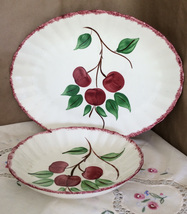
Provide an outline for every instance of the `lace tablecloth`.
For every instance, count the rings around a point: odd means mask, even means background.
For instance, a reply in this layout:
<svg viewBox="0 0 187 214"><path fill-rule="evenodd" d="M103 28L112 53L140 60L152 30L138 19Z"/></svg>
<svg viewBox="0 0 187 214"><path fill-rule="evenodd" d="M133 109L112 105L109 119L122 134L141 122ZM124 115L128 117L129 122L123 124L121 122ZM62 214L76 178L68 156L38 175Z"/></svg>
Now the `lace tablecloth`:
<svg viewBox="0 0 187 214"><path fill-rule="evenodd" d="M15 179L9 172L7 168L7 157L12 148L19 142L29 136L44 130L32 121L22 123L3 126L0 127L0 214L18 214L22 213L33 214L60 214L64 213L73 214L124 214L140 214L138 213L157 214L187 214L187 157L177 150L152 131L149 131L138 136L132 139L137 143L144 153L144 164L141 170L134 178L127 182L120 188L108 194L97 197L87 199L71 200L59 199L44 195L32 190Z"/></svg>

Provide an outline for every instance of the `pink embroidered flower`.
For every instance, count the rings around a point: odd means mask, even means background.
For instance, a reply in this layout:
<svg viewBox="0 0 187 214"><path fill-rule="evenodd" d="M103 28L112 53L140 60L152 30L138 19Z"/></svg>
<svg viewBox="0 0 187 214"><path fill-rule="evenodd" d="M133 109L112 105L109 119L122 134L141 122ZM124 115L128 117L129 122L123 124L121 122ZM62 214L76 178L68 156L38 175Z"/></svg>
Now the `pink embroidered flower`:
<svg viewBox="0 0 187 214"><path fill-rule="evenodd" d="M135 195L134 193L134 198L139 199L144 199L145 197L145 195L144 194L136 193Z"/></svg>
<svg viewBox="0 0 187 214"><path fill-rule="evenodd" d="M157 169L153 168L148 168L148 170L147 168L148 172L153 173L157 173L159 171Z"/></svg>
<svg viewBox="0 0 187 214"><path fill-rule="evenodd" d="M151 209L156 210L158 208L158 204L156 202L152 201L151 200L148 204L148 207Z"/></svg>

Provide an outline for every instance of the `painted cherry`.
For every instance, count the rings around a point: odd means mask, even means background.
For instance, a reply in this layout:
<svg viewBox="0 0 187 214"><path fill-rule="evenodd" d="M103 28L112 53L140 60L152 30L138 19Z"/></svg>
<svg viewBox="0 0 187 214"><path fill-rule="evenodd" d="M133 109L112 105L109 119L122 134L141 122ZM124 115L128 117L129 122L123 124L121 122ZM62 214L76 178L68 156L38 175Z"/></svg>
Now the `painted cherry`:
<svg viewBox="0 0 187 214"><path fill-rule="evenodd" d="M103 85L107 91L108 90L110 92L116 92L123 88L123 87L125 83L125 81L123 77L119 72L113 71L109 73L103 81Z"/></svg>
<svg viewBox="0 0 187 214"><path fill-rule="evenodd" d="M62 175L57 176L54 180L54 181L57 186L61 186L70 187L76 186L81 182L81 178L78 176Z"/></svg>
<svg viewBox="0 0 187 214"><path fill-rule="evenodd" d="M91 78L84 68L80 66L76 68L75 69L73 72L73 77L77 85L82 86L80 87L85 87L89 86L91 82Z"/></svg>
<svg viewBox="0 0 187 214"><path fill-rule="evenodd" d="M98 88L91 88L93 89L88 89L85 93L85 98L88 103L92 105L99 106L97 105L102 105L104 102L106 98L106 94L105 93L102 89Z"/></svg>
<svg viewBox="0 0 187 214"><path fill-rule="evenodd" d="M49 171L53 172L54 173L60 173L64 172L64 171L68 165L68 163L63 161L55 161L57 162L53 162L49 167Z"/></svg>
<svg viewBox="0 0 187 214"><path fill-rule="evenodd" d="M89 166L89 168L88 166L82 174L82 176L86 179L92 180L100 178L103 174L103 170L99 167L95 166Z"/></svg>

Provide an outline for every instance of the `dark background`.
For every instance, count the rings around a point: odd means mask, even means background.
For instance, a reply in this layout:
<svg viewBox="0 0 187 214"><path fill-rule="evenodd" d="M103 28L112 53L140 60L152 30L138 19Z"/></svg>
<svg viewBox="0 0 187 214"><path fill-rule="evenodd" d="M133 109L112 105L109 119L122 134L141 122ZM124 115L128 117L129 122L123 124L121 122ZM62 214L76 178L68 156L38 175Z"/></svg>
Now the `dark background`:
<svg viewBox="0 0 187 214"><path fill-rule="evenodd" d="M130 15L147 23L165 35L168 40L174 45L182 60L185 74L187 74L187 54L186 50L187 46L187 0L21 0L17 1L13 0L0 0L0 125L4 125L31 120L27 116L21 109L13 96L9 81L10 75L10 67L13 55L24 38L38 26L52 18L71 12L83 10L89 10L98 9L121 12L119 13ZM174 109L164 120L153 128L154 131L175 147L187 155L187 84L184 82L183 92Z"/></svg>

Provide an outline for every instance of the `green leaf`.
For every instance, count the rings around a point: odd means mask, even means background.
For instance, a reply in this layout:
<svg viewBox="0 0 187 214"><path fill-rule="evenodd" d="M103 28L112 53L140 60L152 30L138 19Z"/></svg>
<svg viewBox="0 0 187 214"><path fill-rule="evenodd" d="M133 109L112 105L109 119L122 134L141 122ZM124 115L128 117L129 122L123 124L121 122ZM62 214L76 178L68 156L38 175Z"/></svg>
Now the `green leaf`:
<svg viewBox="0 0 187 214"><path fill-rule="evenodd" d="M161 198L160 201L161 204L165 203L164 202L164 198Z"/></svg>
<svg viewBox="0 0 187 214"><path fill-rule="evenodd" d="M68 151L62 153L62 154L66 154L66 153L70 154L75 155L85 154L88 150L87 148L83 147L76 147Z"/></svg>
<svg viewBox="0 0 187 214"><path fill-rule="evenodd" d="M92 39L91 35L87 33L83 34L78 37L76 48L74 50L80 49L84 49L88 47L90 44L92 40Z"/></svg>
<svg viewBox="0 0 187 214"><path fill-rule="evenodd" d="M113 214L115 213L109 210L105 210L105 211L100 214Z"/></svg>
<svg viewBox="0 0 187 214"><path fill-rule="evenodd" d="M75 95L70 97L68 104L68 106L66 110L67 110L77 107L81 105L83 101L83 99L82 95L78 94L80 95Z"/></svg>
<svg viewBox="0 0 187 214"><path fill-rule="evenodd" d="M96 179L95 182L97 186L102 187L110 186L115 183L109 180L103 179Z"/></svg>
<svg viewBox="0 0 187 214"><path fill-rule="evenodd" d="M142 201L140 202L143 203L144 203L150 200L151 199L146 199Z"/></svg>
<svg viewBox="0 0 187 214"><path fill-rule="evenodd" d="M86 105L86 107L85 107L83 116L84 116L90 112L91 110L91 105Z"/></svg>
<svg viewBox="0 0 187 214"><path fill-rule="evenodd" d="M81 183L81 188L85 191L93 191L99 189L99 187L94 183L88 180L83 180Z"/></svg>
<svg viewBox="0 0 187 214"><path fill-rule="evenodd" d="M52 176L53 174L53 172L47 171L38 171L40 172L30 173L27 174L34 176L38 178L47 178Z"/></svg>
<svg viewBox="0 0 187 214"><path fill-rule="evenodd" d="M99 157L102 158L100 159L107 161L112 161L118 158L122 155L125 150L124 148L123 151L119 153L109 153Z"/></svg>
<svg viewBox="0 0 187 214"><path fill-rule="evenodd" d="M75 187L69 189L73 192L79 192L82 191L77 188L73 188Z"/></svg>
<svg viewBox="0 0 187 214"><path fill-rule="evenodd" d="M124 38L126 39L121 40L118 46L117 51L117 52L125 54L131 53L134 49L136 47L137 43L139 40L139 38L132 39L128 38Z"/></svg>
<svg viewBox="0 0 187 214"><path fill-rule="evenodd" d="M96 108L97 113L101 116L106 117L107 117L106 113L105 113L104 109L98 106Z"/></svg>
<svg viewBox="0 0 187 214"><path fill-rule="evenodd" d="M112 99L108 99L106 102L106 107L107 111L114 115L116 117L116 121L118 118L118 107L117 103L113 100Z"/></svg>
<svg viewBox="0 0 187 214"><path fill-rule="evenodd" d="M117 104L122 107L127 108L131 113L131 108L128 98L122 93L117 92L114 94L114 98Z"/></svg>
<svg viewBox="0 0 187 214"><path fill-rule="evenodd" d="M152 197L161 199L162 198L158 195L154 193L149 193Z"/></svg>
<svg viewBox="0 0 187 214"><path fill-rule="evenodd" d="M51 179L42 179L40 180L35 181L32 183L39 185L40 186L47 187L52 185L54 181Z"/></svg>
<svg viewBox="0 0 187 214"><path fill-rule="evenodd" d="M71 85L67 86L63 93L60 95L72 96L76 95L79 91L80 89L81 88L77 85Z"/></svg>
<svg viewBox="0 0 187 214"><path fill-rule="evenodd" d="M143 207L142 212L145 212L145 207Z"/></svg>
<svg viewBox="0 0 187 214"><path fill-rule="evenodd" d="M60 191L66 191L66 188L62 187L61 187L57 190Z"/></svg>

